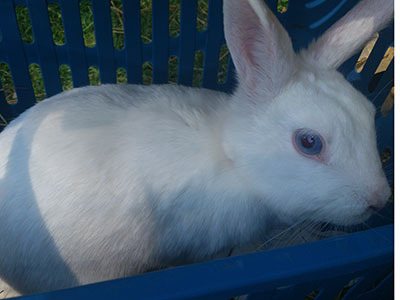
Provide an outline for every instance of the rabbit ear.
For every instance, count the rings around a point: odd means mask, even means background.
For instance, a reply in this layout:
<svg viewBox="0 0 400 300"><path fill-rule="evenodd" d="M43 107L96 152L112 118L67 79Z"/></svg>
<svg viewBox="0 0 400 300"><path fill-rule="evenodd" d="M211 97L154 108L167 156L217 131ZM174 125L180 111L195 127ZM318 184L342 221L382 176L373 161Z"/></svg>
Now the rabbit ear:
<svg viewBox="0 0 400 300"><path fill-rule="evenodd" d="M262 83L262 89L265 90L272 96L276 95L285 83L291 72L294 58L294 54L291 41L287 33L273 13L269 9L266 5L263 0L224 0L224 24L226 41L239 76L239 84L241 88L244 88L246 93L251 95L255 94L259 91Z"/></svg>
<svg viewBox="0 0 400 300"><path fill-rule="evenodd" d="M344 62L353 55L371 38L373 34L384 28L393 17L394 9L394 5L393 0L364 0L356 6L331 27L304 52L306 59L316 62L320 66L326 68L337 68Z"/></svg>

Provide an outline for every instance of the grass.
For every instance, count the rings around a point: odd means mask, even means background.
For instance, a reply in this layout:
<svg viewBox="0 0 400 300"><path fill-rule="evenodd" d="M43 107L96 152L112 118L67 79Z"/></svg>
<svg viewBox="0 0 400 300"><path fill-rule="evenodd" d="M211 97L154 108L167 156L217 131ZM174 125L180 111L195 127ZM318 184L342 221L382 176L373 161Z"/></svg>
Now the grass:
<svg viewBox="0 0 400 300"><path fill-rule="evenodd" d="M278 0L277 7L278 12L283 13L287 11L289 3L289 0ZM296 0L292 0L294 1Z"/></svg>

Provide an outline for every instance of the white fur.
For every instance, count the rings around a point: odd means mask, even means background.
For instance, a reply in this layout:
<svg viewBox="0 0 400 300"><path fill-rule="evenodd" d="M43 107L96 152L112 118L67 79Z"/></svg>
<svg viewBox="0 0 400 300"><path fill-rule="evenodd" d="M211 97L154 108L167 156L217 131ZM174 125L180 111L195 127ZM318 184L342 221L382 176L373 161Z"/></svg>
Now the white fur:
<svg viewBox="0 0 400 300"><path fill-rule="evenodd" d="M39 103L11 123L0 136L0 237L0 276L21 293L28 293L56 289L135 274L159 268L210 259L220 252L255 240L279 223L291 223L303 220L325 221L340 224L352 224L362 222L371 215L369 206L387 201L390 191L377 153L374 123L374 107L336 71L317 67L285 46L285 56L278 55L283 43L289 43L287 34L262 1L229 0L224 3L227 42L238 70L240 85L233 95L201 89L173 86L104 85L99 87L85 87L65 92ZM320 159L307 158L297 152L292 143L293 132L300 128L309 128L321 133L327 145ZM262 38L244 38L253 32L262 33ZM263 8L255 18L251 7ZM272 56L263 54L266 46ZM262 16L269 21L260 22Z"/></svg>

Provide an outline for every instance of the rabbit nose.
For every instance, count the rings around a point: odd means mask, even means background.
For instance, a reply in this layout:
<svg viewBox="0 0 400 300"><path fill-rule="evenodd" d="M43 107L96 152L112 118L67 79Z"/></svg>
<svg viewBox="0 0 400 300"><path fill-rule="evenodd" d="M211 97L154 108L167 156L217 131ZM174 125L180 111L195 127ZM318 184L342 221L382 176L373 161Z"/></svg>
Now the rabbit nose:
<svg viewBox="0 0 400 300"><path fill-rule="evenodd" d="M389 186L387 184L377 189L373 192L371 196L368 200L369 208L370 209L374 211L378 211L382 209L386 204L391 194L391 190Z"/></svg>

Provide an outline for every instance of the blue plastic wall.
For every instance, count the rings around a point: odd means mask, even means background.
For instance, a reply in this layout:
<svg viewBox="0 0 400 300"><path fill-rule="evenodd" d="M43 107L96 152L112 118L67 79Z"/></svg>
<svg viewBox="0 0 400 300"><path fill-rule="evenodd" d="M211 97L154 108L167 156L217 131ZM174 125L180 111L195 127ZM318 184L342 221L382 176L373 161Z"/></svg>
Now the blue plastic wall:
<svg viewBox="0 0 400 300"><path fill-rule="evenodd" d="M365 299L382 300L391 299L393 292L393 228L389 226L344 236L339 239L332 239L243 256L224 259L216 261L155 272L129 278L116 280L60 291L23 297L27 300L46 299L105 299L142 299L155 300L212 299L227 300L240 295L249 295L247 300L304 299L312 292L318 293L318 299ZM353 280L357 281L342 298L335 298L348 283Z"/></svg>
<svg viewBox="0 0 400 300"><path fill-rule="evenodd" d="M227 81L219 84L217 78L219 52L224 42L222 19L222 0L209 0L209 12L206 31L198 32L196 28L197 0L181 0L181 33L176 37L170 37L168 27L169 0L153 0L153 31L152 43L142 43L140 23L140 4L138 0L123 0L125 47L120 50L114 49L112 36L109 0L91 0L94 18L96 43L95 47L89 48L84 45L80 21L79 0L0 0L0 62L6 62L10 67L18 100L17 104L8 104L0 85L0 114L9 122L36 102L28 68L33 63L40 65L47 96L54 95L62 91L59 68L63 64L70 65L74 87L89 85L88 68L93 65L99 69L101 83L115 83L117 68L126 68L128 83L142 83L142 66L144 62L151 62L153 67L153 83L166 83L168 78L168 58L176 55L179 61L178 84L192 85L194 58L194 53L201 49L205 54L202 87L231 92L235 84L233 64L229 62ZM358 280L341 299L391 299L393 295L393 242L392 207L383 212L384 218L375 218L372 223L381 227L336 238L287 248L151 273L135 277L46 294L29 296L24 299L227 299L240 295L249 295L248 299L303 299L313 291L317 299L333 299L353 279ZM291 0L287 12L280 14L275 11L277 0L268 0L267 2L287 29L292 39L296 50L306 46L310 41L320 35L358 2L351 0ZM383 74L374 74L388 47L393 46L393 24L380 33L379 38L362 71L358 73L354 69L359 53L341 66L340 70L353 85L380 107L393 86L394 60ZM47 9L47 4L57 2L61 9L66 39L65 45L54 45ZM376 117L378 136L378 146L380 151L387 147L393 150L393 110L385 118L378 109ZM26 44L21 41L15 13L16 5L23 5L28 8L34 35L34 43ZM389 180L393 181L393 156L385 167ZM376 89L369 90L372 81Z"/></svg>

